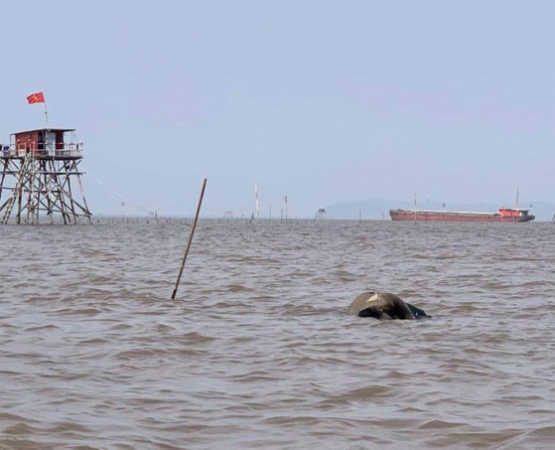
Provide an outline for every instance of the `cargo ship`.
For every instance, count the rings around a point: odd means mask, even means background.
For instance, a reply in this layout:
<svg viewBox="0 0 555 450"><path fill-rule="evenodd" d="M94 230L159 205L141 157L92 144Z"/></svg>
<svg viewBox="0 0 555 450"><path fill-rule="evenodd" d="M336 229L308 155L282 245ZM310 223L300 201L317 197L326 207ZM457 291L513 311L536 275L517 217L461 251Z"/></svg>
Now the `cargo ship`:
<svg viewBox="0 0 555 450"><path fill-rule="evenodd" d="M408 210L397 209L389 211L392 221L413 221L436 222L500 222L504 223L527 222L534 220L535 216L529 213L529 210L517 208L501 208L495 213L472 212L417 210L412 211Z"/></svg>

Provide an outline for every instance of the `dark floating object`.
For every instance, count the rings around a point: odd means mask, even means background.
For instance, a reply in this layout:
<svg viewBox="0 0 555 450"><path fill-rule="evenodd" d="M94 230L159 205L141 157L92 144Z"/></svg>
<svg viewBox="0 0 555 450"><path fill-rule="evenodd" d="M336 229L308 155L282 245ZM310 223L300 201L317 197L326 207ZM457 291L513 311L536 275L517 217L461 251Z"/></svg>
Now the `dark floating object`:
<svg viewBox="0 0 555 450"><path fill-rule="evenodd" d="M348 310L348 314L352 315L356 315L360 317L372 317L378 319L391 320L393 319L406 320L418 319L431 317L422 310L404 301L395 294L387 293L366 292L361 294L353 301Z"/></svg>

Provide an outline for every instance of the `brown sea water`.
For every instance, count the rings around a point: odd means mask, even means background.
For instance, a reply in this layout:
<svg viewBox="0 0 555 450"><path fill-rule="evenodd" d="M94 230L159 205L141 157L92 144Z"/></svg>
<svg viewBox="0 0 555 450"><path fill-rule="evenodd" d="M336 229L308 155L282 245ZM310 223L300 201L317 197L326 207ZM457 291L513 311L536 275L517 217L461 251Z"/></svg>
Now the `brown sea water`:
<svg viewBox="0 0 555 450"><path fill-rule="evenodd" d="M291 221L287 223L201 220L175 302L170 299L192 222L175 220L146 223L101 223L90 226L7 226L0 228L0 449L197 449L530 448L552 448L555 437L555 226L548 224L420 224L383 222ZM379 321L345 315L350 302L364 290L390 291L427 311L434 319L419 321Z"/></svg>

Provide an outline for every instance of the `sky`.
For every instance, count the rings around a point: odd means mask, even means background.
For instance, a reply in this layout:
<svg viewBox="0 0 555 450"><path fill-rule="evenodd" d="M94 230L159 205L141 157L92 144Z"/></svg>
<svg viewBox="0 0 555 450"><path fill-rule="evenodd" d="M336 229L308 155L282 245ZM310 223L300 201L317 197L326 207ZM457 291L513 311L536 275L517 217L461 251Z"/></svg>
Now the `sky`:
<svg viewBox="0 0 555 450"><path fill-rule="evenodd" d="M279 215L287 194L289 216L312 217L317 209L337 203L372 199L411 200L415 196L453 202L487 202L505 204L512 202L518 187L522 203L555 200L555 34L553 30L555 2L498 0L387 0L157 0L79 1L71 0L0 0L2 73L0 87L0 142L9 140L10 133L45 126L44 105L27 105L26 97L33 92L44 91L51 126L76 128L79 141L84 143L84 189L92 214L143 214L158 208L161 214L194 215L203 178L208 179L202 215L220 217L227 211L250 217L254 207L254 187L257 183L261 216Z"/></svg>

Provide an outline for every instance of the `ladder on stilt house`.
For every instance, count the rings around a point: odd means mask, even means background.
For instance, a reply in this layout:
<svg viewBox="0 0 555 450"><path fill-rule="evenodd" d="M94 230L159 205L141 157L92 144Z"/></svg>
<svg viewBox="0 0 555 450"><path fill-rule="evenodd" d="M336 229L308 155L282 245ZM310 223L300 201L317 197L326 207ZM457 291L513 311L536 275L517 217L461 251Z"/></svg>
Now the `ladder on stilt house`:
<svg viewBox="0 0 555 450"><path fill-rule="evenodd" d="M29 172L29 166L34 164L32 152L26 154L20 168L19 175L16 185L13 190L12 195L7 201L5 208L4 214L2 218L2 224L7 224L12 211L16 201L20 198L23 184L26 176Z"/></svg>

